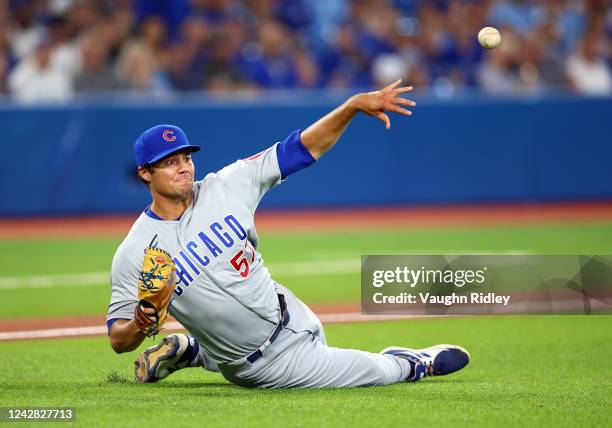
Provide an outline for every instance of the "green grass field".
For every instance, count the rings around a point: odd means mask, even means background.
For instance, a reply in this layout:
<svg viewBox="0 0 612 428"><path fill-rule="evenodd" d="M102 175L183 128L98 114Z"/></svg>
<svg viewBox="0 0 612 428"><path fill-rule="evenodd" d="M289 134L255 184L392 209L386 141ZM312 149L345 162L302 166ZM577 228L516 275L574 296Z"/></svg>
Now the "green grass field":
<svg viewBox="0 0 612 428"><path fill-rule="evenodd" d="M141 426L145 423L161 426L370 426L408 425L443 426L612 426L612 316L566 316L536 316L474 317L331 325L325 327L330 345L376 351L388 345L425 346L435 343L457 343L469 348L473 360L465 370L450 377L429 379L419 383L346 390L299 390L269 391L244 389L227 383L221 376L196 369L184 370L155 385L136 385L131 382L135 353L115 355L104 338L0 342L0 406L60 406L77 407L77 426ZM612 254L612 223L594 223L496 227L353 232L349 233L261 234L261 250L275 277L308 303L357 301L359 297L359 272L351 264L360 254L495 252L525 252L545 254ZM21 277L108 271L118 239L6 242L2 244L0 285L3 277ZM105 313L110 287L101 282L80 286L53 285L46 288L0 287L0 319ZM324 262L339 268L313 275L301 267ZM147 340L140 349L153 344Z"/></svg>
<svg viewBox="0 0 612 428"><path fill-rule="evenodd" d="M184 370L157 384L138 385L131 383L133 354L117 356L110 349L105 338L40 341L1 344L0 351L2 369L0 406L76 406L78 426L139 426L145 419L149 424L160 419L175 426L384 426L392 425L457 426L609 426L612 422L612 330L609 316L517 316L513 317L490 317L335 325L327 327L328 340L334 345L376 351L389 344L407 344L422 346L437 342L454 342L463 344L471 351L472 362L465 370L450 377L427 379L419 383L346 390L251 390L230 385L219 375L196 369Z"/></svg>

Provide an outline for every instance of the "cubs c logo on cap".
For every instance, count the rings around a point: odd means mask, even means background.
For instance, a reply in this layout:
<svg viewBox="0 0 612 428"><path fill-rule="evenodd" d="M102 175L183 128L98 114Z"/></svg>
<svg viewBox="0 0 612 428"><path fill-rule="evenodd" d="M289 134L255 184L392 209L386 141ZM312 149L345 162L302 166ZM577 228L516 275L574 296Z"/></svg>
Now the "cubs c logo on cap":
<svg viewBox="0 0 612 428"><path fill-rule="evenodd" d="M161 124L152 127L143 132L138 138L134 144L134 150L137 166L141 167L147 164L153 164L164 157L181 150L188 149L191 153L200 150L200 146L190 144L183 130L176 126L168 124Z"/></svg>
<svg viewBox="0 0 612 428"><path fill-rule="evenodd" d="M170 129L166 129L163 133L162 136L165 141L172 142L176 140L176 136L174 135L174 131Z"/></svg>

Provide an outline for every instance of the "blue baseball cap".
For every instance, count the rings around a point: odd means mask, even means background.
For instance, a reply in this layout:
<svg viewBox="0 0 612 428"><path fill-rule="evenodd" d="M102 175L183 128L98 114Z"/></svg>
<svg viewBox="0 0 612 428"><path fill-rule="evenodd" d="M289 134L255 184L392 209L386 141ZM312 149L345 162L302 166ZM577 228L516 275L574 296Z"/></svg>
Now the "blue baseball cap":
<svg viewBox="0 0 612 428"><path fill-rule="evenodd" d="M137 166L141 167L145 165L154 163L163 158L173 153L185 149L189 149L192 153L201 150L200 146L190 144L183 130L177 126L162 124L148 129L141 134L134 144L134 150Z"/></svg>

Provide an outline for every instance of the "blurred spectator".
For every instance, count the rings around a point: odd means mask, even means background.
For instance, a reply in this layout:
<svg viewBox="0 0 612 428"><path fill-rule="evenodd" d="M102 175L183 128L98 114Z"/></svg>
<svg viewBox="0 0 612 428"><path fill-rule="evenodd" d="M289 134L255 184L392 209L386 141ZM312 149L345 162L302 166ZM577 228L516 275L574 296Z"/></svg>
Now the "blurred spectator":
<svg viewBox="0 0 612 428"><path fill-rule="evenodd" d="M116 71L118 76L129 88L137 91L160 95L168 92L172 88L165 72L165 65L168 61L168 52L166 46L166 29L163 20L157 17L150 17L141 22L139 36L124 43L118 57Z"/></svg>
<svg viewBox="0 0 612 428"><path fill-rule="evenodd" d="M421 8L419 17L421 25L420 46L425 61L428 65L428 70L432 80L446 77L456 59L454 56L454 45L452 37L447 28L446 15L433 4L426 3Z"/></svg>
<svg viewBox="0 0 612 428"><path fill-rule="evenodd" d="M327 81L329 86L345 88L348 87L367 87L371 85L370 70L370 60L365 53L361 51L357 41L357 37L354 28L349 25L344 25L338 28L334 36L333 44L330 50L321 61L323 70L327 72Z"/></svg>
<svg viewBox="0 0 612 428"><path fill-rule="evenodd" d="M123 49L132 39L132 31L134 23L134 17L132 11L128 8L118 8L109 13L101 22L94 27L102 33L101 37L105 40L108 48L110 61L113 63L117 62ZM164 44L160 42L160 47Z"/></svg>
<svg viewBox="0 0 612 428"><path fill-rule="evenodd" d="M108 46L104 38L94 32L88 35L81 43L82 59L82 68L79 74L75 77L74 84L76 92L88 92L115 91L128 88L128 83L124 80L119 78L110 66L108 62Z"/></svg>
<svg viewBox="0 0 612 428"><path fill-rule="evenodd" d="M8 89L5 82L6 82L8 74L8 69L9 67L7 58L4 56L0 56L0 94L7 93Z"/></svg>
<svg viewBox="0 0 612 428"><path fill-rule="evenodd" d="M71 36L70 31L66 17L62 15L55 15L48 17L47 22L48 36L53 47L51 58L52 67L65 73L71 77L71 78L79 72L81 65L80 49L77 42Z"/></svg>
<svg viewBox="0 0 612 428"><path fill-rule="evenodd" d="M129 89L155 95L163 95L171 92L171 86L165 74L158 67L153 57L145 50L132 49L125 53L119 65L118 75L126 82Z"/></svg>
<svg viewBox="0 0 612 428"><path fill-rule="evenodd" d="M245 89L249 86L247 80L236 63L238 54L237 50L238 46L231 44L231 35L227 32L219 32L210 40L209 57L203 69L203 80L202 84L205 89L216 91L228 91L236 89Z"/></svg>
<svg viewBox="0 0 612 428"><path fill-rule="evenodd" d="M67 17L70 26L75 35L83 35L97 27L103 21L103 17L99 10L95 6L94 1L90 0L80 0L74 2L73 6L68 10Z"/></svg>
<svg viewBox="0 0 612 428"><path fill-rule="evenodd" d="M163 24L169 31L172 39L175 35L184 19L190 14L190 3L195 3L195 0L132 0L133 7L136 18L136 22L141 23L151 17L156 17L163 20Z"/></svg>
<svg viewBox="0 0 612 428"><path fill-rule="evenodd" d="M387 53L392 53L396 51L396 31L394 23L397 21L397 12L392 8L391 3L385 0L360 0L351 2L352 10L352 15L355 21L354 27L357 35L360 48L364 54L368 57L371 63L376 56Z"/></svg>
<svg viewBox="0 0 612 428"><path fill-rule="evenodd" d="M612 94L612 79L609 67L601 54L601 47L603 42L599 33L591 31L583 38L577 51L567 60L566 69L571 83L576 91L582 93L590 95L607 95Z"/></svg>
<svg viewBox="0 0 612 428"><path fill-rule="evenodd" d="M270 20L274 19L274 0L244 0L244 4L249 12L249 13L253 15L250 19L254 21L261 21ZM195 0L201 2L205 2L209 0Z"/></svg>
<svg viewBox="0 0 612 428"><path fill-rule="evenodd" d="M475 34L477 34L485 20L486 10L484 3L466 2L455 0L449 4L445 27L448 28L449 44L444 60L447 74L450 78L453 85L459 88L464 87L473 88L477 83L476 76L479 64L483 61L485 52L478 43Z"/></svg>
<svg viewBox="0 0 612 428"><path fill-rule="evenodd" d="M323 82L317 66L314 60L310 54L306 49L299 49L294 53L295 59L295 66L297 78L297 87L304 88L312 89L321 87Z"/></svg>
<svg viewBox="0 0 612 428"><path fill-rule="evenodd" d="M31 54L35 49L38 42L44 35L44 28L36 21L43 7L43 1L21 0L11 0L10 5L12 14L12 18L9 29L9 37L12 49L18 59L22 59Z"/></svg>
<svg viewBox="0 0 612 428"><path fill-rule="evenodd" d="M385 87L399 78L401 78L407 81L408 70L408 66L405 60L400 56L396 54L385 54L377 57L374 62L373 67L373 79L375 87Z"/></svg>
<svg viewBox="0 0 612 428"><path fill-rule="evenodd" d="M487 20L493 25L497 27L511 27L519 33L527 33L535 28L541 21L543 17L543 11L542 2L538 2L525 0L503 0L495 3L492 7Z"/></svg>
<svg viewBox="0 0 612 428"><path fill-rule="evenodd" d="M63 16L74 6L75 0L48 0L48 4L47 11L53 16Z"/></svg>
<svg viewBox="0 0 612 428"><path fill-rule="evenodd" d="M200 89L202 85L202 76L201 72L194 64L196 63L195 59L197 55L197 47L183 42L178 42L171 45L168 52L168 61L167 70L168 78L173 88L178 91L186 91Z"/></svg>
<svg viewBox="0 0 612 428"><path fill-rule="evenodd" d="M204 21L197 17L190 17L183 22L180 29L179 41L175 42L170 46L167 67L169 78L174 88L179 91L198 90L202 88L203 80L203 69L205 60L207 44L210 38L210 32Z"/></svg>
<svg viewBox="0 0 612 428"><path fill-rule="evenodd" d="M275 5L275 14L278 20L287 27L301 30L306 28L312 21L311 11L307 4L310 0L294 0L290 1L278 1Z"/></svg>
<svg viewBox="0 0 612 428"><path fill-rule="evenodd" d="M553 58L545 56L542 45L541 40L537 33L532 33L523 40L521 53L519 57L517 65L519 78L523 84L526 92L531 93L537 93L542 92L546 89L547 85L552 85L553 79L560 84L563 74L556 71L561 69L560 64Z"/></svg>
<svg viewBox="0 0 612 428"><path fill-rule="evenodd" d="M257 42L250 42L245 45L241 53L240 66L242 72L254 83L261 87L269 89L292 88L297 85L297 75L294 61L290 52L290 38L285 29L276 22L269 20L259 24Z"/></svg>
<svg viewBox="0 0 612 428"><path fill-rule="evenodd" d="M211 27L216 28L220 26L224 23L234 19L239 19L239 15L243 15L243 9L238 1L230 0L191 0L191 6L190 15L202 21L207 25ZM272 2L259 0L257 2L260 6L268 4Z"/></svg>
<svg viewBox="0 0 612 428"><path fill-rule="evenodd" d="M7 84L7 80L9 73L9 71L13 66L16 61L16 59L12 52L7 33L1 30L0 31L0 94L8 92ZM0 26L2 22L0 18Z"/></svg>
<svg viewBox="0 0 612 428"><path fill-rule="evenodd" d="M183 22L180 31L180 40L192 49L194 54L191 59L191 68L201 77L204 64L209 54L211 34L210 29L203 19L195 17L190 17ZM199 81L197 87L193 89L201 89L201 81Z"/></svg>
<svg viewBox="0 0 612 428"><path fill-rule="evenodd" d="M584 1L558 0L546 0L547 16L547 20L546 25L552 30L548 33L554 36L554 40L548 40L548 49L552 49L559 56L565 56L574 49L581 36L585 32L586 23L584 11L585 7Z"/></svg>
<svg viewBox="0 0 612 428"><path fill-rule="evenodd" d="M8 77L8 86L10 91L18 101L26 103L47 102L63 102L69 100L72 94L72 87L70 75L59 69L53 68L51 64L52 45L49 40L45 38L39 42L33 53L22 60L10 74Z"/></svg>

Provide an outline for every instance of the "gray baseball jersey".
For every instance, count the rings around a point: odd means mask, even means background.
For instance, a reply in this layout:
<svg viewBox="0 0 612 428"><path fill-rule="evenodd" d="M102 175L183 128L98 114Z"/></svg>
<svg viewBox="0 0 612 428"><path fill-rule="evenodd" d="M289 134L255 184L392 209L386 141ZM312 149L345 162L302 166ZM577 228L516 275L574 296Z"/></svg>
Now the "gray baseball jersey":
<svg viewBox="0 0 612 428"><path fill-rule="evenodd" d="M218 172L209 174L201 181L194 183L193 202L179 220L168 221L152 218L149 213L142 213L118 249L113 260L111 276L112 292L107 319L132 318L137 299L137 280L144 257L144 250L150 243L169 252L173 257L177 270L177 284L168 311L198 339L212 358L218 361L236 360L260 346L278 323L280 318L278 299L275 286L257 248L258 240L254 225L254 211L267 190L280 182L280 172L274 146L248 159L237 161Z"/></svg>
<svg viewBox="0 0 612 428"><path fill-rule="evenodd" d="M254 224L254 212L264 194L284 177L308 164L296 162L295 150L303 150L298 132L287 138L293 146L274 146L250 158L238 161L194 184L193 202L181 217L174 221L163 221L147 210L140 216L118 249L113 260L111 277L112 293L107 319L132 319L137 300L137 280L143 261L144 249L151 244L172 254L177 270L177 282L168 311L198 340L203 361L212 360L214 364L201 363L206 368L217 367L228 380L245 386L274 387L309 387L378 385L402 381L409 375L410 367L406 360L361 351L332 348L327 346L320 321L297 297L272 279L257 248L258 240ZM268 342L282 319L278 293L284 296L290 317L284 317L288 322L271 345L265 345L263 356L253 363L247 361L247 356Z"/></svg>

